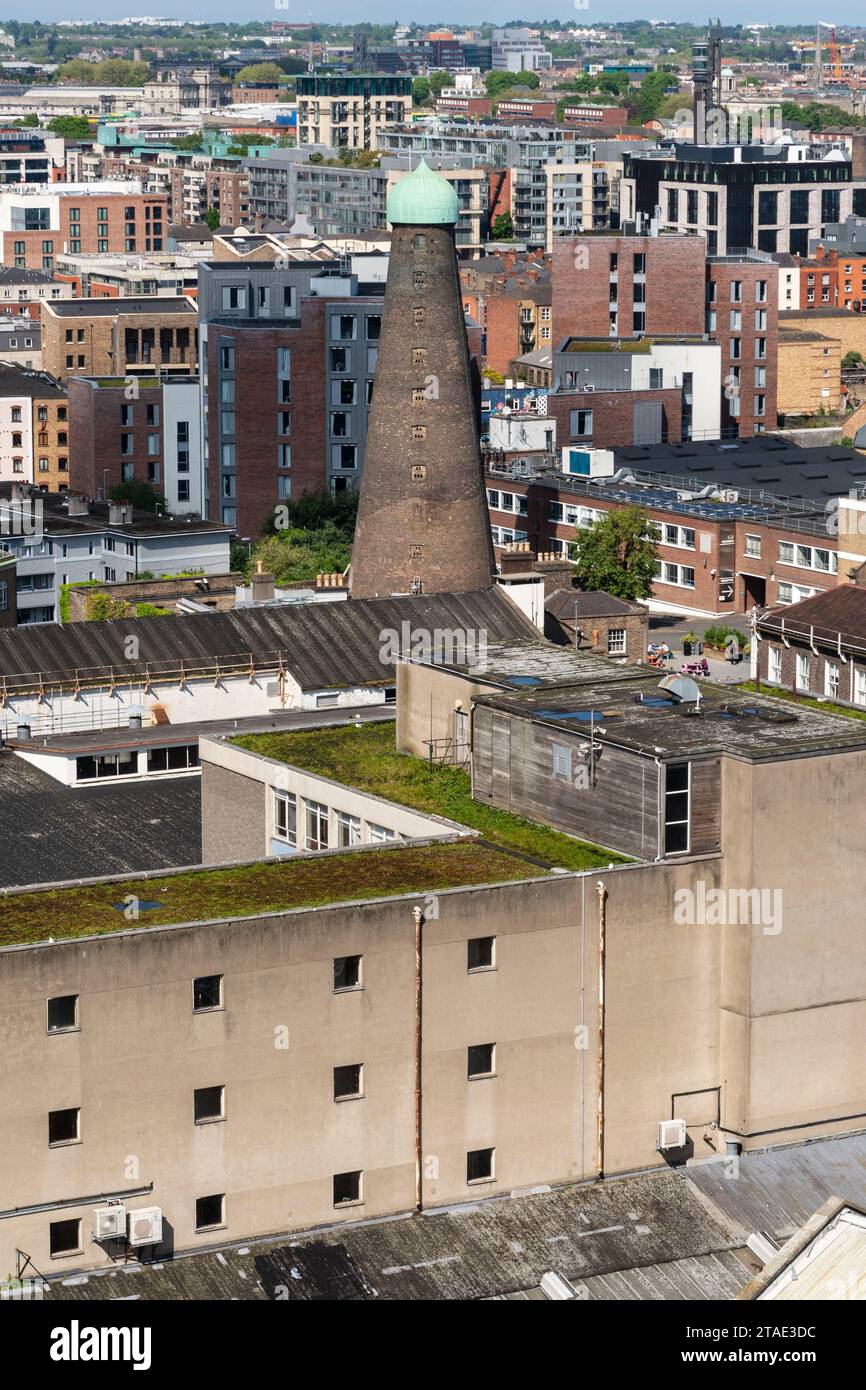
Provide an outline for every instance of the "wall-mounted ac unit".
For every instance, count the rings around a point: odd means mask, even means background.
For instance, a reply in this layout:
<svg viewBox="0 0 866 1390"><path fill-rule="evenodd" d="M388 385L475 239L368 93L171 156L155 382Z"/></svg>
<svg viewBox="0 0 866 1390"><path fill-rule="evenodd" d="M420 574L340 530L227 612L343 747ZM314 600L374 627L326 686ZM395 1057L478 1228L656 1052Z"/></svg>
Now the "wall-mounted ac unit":
<svg viewBox="0 0 866 1390"><path fill-rule="evenodd" d="M98 1242L125 1237L127 1228L127 1214L126 1209L121 1203L116 1205L95 1209L93 1213L93 1241Z"/></svg>
<svg viewBox="0 0 866 1390"><path fill-rule="evenodd" d="M128 1240L130 1245L134 1247L160 1243L162 1236L162 1213L160 1207L152 1207L129 1212L128 1217Z"/></svg>
<svg viewBox="0 0 866 1390"><path fill-rule="evenodd" d="M685 1121L676 1119L658 1122L658 1131L657 1149L661 1152L683 1148L687 1141L687 1131Z"/></svg>
<svg viewBox="0 0 866 1390"><path fill-rule="evenodd" d="M737 503L739 500L739 494L737 490L733 489L726 489L721 491L720 496L721 501L727 503Z"/></svg>

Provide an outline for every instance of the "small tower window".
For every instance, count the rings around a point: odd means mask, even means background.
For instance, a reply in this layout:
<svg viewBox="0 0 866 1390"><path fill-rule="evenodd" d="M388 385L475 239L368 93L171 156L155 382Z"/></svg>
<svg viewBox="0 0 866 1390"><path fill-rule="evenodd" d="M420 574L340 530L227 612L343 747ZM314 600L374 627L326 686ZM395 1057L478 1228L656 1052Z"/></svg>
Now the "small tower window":
<svg viewBox="0 0 866 1390"><path fill-rule="evenodd" d="M411 439L414 441L418 441L426 439L427 431L427 427L424 425L413 425L411 428Z"/></svg>
<svg viewBox="0 0 866 1390"><path fill-rule="evenodd" d="M416 250L426 250L426 235L420 233L415 235L414 240L414 245Z"/></svg>
<svg viewBox="0 0 866 1390"><path fill-rule="evenodd" d="M414 307L413 312L413 322L416 327L424 325L425 315L425 311L423 307Z"/></svg>
<svg viewBox="0 0 866 1390"><path fill-rule="evenodd" d="M412 351L412 362L413 366L425 366L427 361L427 351L423 348L414 348Z"/></svg>
<svg viewBox="0 0 866 1390"><path fill-rule="evenodd" d="M412 403L416 406L423 406L427 399L427 395L426 388L422 387L412 389Z"/></svg>
<svg viewBox="0 0 866 1390"><path fill-rule="evenodd" d="M413 281L415 288L424 288L426 284L426 280L425 271L413 271Z"/></svg>

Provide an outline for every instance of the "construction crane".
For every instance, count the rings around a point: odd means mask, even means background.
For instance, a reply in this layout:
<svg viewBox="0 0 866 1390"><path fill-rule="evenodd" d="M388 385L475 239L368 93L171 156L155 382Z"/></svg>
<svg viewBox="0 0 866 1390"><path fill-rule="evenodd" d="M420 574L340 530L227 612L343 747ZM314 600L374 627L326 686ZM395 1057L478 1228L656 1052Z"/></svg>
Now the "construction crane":
<svg viewBox="0 0 866 1390"><path fill-rule="evenodd" d="M843 85L844 81L840 48L837 41L835 24L819 21L816 27L815 54L815 68L816 88L818 92L823 91L823 80L824 68L821 35L822 29L827 31L830 66L834 82L838 85Z"/></svg>

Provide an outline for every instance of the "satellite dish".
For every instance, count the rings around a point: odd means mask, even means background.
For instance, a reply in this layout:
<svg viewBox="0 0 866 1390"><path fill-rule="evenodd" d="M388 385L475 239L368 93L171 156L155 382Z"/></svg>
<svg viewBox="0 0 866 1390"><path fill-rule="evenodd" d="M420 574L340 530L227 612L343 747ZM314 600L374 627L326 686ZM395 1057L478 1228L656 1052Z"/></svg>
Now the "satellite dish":
<svg viewBox="0 0 866 1390"><path fill-rule="evenodd" d="M667 692L676 700L684 703L700 703L701 693L698 684L690 677L679 674L671 674L664 677L658 684L658 688Z"/></svg>

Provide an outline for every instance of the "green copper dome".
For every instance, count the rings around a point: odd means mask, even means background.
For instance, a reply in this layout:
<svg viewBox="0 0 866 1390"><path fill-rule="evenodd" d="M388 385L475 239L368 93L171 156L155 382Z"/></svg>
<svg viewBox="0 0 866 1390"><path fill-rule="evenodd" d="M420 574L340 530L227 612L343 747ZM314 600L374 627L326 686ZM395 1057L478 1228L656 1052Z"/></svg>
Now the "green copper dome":
<svg viewBox="0 0 866 1390"><path fill-rule="evenodd" d="M387 219L392 224L427 225L455 225L459 215L459 204L456 192L448 181L429 167L423 159L416 168L393 186L387 200Z"/></svg>

